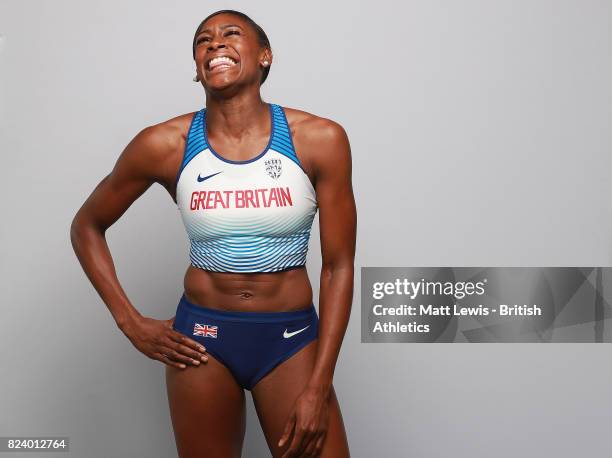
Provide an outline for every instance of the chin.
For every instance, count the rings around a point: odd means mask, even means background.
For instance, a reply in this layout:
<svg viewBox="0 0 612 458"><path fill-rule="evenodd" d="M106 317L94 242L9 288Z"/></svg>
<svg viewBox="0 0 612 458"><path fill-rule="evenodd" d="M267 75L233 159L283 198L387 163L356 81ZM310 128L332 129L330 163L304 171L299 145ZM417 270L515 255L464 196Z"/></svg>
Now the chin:
<svg viewBox="0 0 612 458"><path fill-rule="evenodd" d="M216 75L206 81L206 85L209 90L213 91L217 91L226 89L238 83L239 78L237 76L223 75Z"/></svg>

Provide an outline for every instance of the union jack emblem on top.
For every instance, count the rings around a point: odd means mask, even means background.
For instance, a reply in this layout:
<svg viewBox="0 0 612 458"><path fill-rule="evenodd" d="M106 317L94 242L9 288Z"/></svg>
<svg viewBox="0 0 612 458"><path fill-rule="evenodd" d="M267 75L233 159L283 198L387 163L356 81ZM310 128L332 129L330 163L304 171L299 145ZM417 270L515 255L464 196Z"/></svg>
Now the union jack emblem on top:
<svg viewBox="0 0 612 458"><path fill-rule="evenodd" d="M204 324L195 323L194 328L193 335L207 337L217 338L217 332L218 326L213 326Z"/></svg>

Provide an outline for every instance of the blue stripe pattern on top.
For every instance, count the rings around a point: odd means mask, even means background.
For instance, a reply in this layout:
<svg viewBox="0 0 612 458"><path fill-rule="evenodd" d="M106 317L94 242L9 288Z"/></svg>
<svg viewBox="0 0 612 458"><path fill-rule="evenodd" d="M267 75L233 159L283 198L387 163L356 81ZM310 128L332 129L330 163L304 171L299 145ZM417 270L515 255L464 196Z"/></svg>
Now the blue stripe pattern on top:
<svg viewBox="0 0 612 458"><path fill-rule="evenodd" d="M188 163L199 153L208 148L208 145L205 139L203 128L205 107L194 114L187 137L183 160L175 181L175 185L177 183L181 173Z"/></svg>
<svg viewBox="0 0 612 458"><path fill-rule="evenodd" d="M286 116L281 106L274 104L272 104L275 128L270 148L284 155L301 167L300 162L296 154Z"/></svg>
<svg viewBox="0 0 612 458"><path fill-rule="evenodd" d="M308 233L296 239L292 237L283 237L286 241L278 240L279 246L264 249L268 237L255 237L250 241L253 252L248 254L243 251L246 247L238 248L228 248L226 243L221 242L214 244L191 240L190 259L192 264L200 268L208 270L225 272L272 272L285 270L292 267L305 265L306 261L308 245Z"/></svg>
<svg viewBox="0 0 612 458"><path fill-rule="evenodd" d="M226 235L204 241L192 240L190 248L190 257L193 264L201 268L218 271L249 272L272 272L286 269L296 265L305 265L311 228L315 213L308 215L295 225L295 229L287 235L266 235L266 230L260 235L248 235L237 230L235 235Z"/></svg>

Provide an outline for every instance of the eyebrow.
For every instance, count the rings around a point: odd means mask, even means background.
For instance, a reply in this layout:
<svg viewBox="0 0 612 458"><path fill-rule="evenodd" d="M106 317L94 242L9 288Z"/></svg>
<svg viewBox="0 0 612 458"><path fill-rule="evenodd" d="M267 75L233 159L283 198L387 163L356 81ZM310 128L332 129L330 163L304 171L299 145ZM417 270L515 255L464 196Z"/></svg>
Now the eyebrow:
<svg viewBox="0 0 612 458"><path fill-rule="evenodd" d="M230 27L236 27L242 29L243 29L242 27L237 24L228 24L220 26L220 30L221 28L222 30ZM209 33L211 32L210 29L204 29L200 31L199 31L196 36L198 36L203 33Z"/></svg>

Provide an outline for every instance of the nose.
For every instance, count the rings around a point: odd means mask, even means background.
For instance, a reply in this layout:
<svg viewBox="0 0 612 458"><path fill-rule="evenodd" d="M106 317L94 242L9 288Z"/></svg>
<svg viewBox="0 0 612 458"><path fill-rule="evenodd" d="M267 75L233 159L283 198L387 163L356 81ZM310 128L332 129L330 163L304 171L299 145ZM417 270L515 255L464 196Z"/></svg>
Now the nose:
<svg viewBox="0 0 612 458"><path fill-rule="evenodd" d="M209 43L208 50L213 51L213 50L226 47L221 36L215 35L211 40Z"/></svg>

